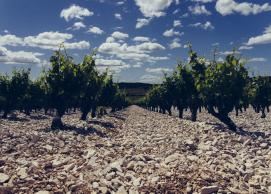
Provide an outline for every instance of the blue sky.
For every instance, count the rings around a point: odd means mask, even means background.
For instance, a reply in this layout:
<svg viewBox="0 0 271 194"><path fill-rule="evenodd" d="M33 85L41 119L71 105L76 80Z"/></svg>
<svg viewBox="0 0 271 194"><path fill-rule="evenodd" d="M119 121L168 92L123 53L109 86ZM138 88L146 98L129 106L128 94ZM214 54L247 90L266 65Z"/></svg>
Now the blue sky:
<svg viewBox="0 0 271 194"><path fill-rule="evenodd" d="M81 61L84 55L90 53L92 49L97 49L96 63L99 70L104 71L107 67L111 70L116 81L139 82L159 82L164 72L171 72L179 60L187 61L187 43L192 43L194 49L202 56L211 58L214 47L218 48L217 60L221 60L235 47L239 55L244 58L250 71L259 74L271 75L271 3L267 0L156 0L37 0L0 0L0 69L2 73L9 72L15 67L31 67L33 78L37 77L43 67L48 68L50 65L48 61L50 56L60 43L64 42L69 53L77 63Z"/></svg>

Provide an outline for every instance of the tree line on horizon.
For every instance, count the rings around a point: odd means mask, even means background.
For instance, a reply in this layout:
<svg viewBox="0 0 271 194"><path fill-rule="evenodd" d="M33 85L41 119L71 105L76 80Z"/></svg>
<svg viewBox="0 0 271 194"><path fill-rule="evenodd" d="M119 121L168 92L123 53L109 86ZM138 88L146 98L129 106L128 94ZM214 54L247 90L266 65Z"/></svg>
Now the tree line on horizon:
<svg viewBox="0 0 271 194"><path fill-rule="evenodd" d="M171 110L174 106L178 111L179 117L183 118L183 111L189 109L191 113L191 121L197 121L197 112L204 108L212 115L228 126L229 129L233 131L239 131L242 129L239 129L229 116L229 113L235 110L237 117L240 112L246 111L250 104L256 113L261 113L261 117L265 118L271 104L271 77L263 76L259 76L249 77L249 74L242 59L234 53L227 55L224 61L208 61L203 57L199 57L197 53L193 50L190 44L189 55L189 61L185 64L180 62L177 66L172 75L165 75L162 84L153 85L153 87L139 103L142 106L149 110L164 113L172 114Z"/></svg>
<svg viewBox="0 0 271 194"><path fill-rule="evenodd" d="M110 108L112 112L119 110L127 106L128 104L125 93L120 90L117 84L113 83L113 77L106 71L100 74L96 68L94 54L86 55L81 63L77 64L74 62L72 57L68 55L64 47L65 46L60 46L59 50L54 52L50 59L51 66L48 70L44 70L36 80L30 80L30 69L15 69L10 76L6 74L0 74L0 112L2 112L2 118L7 118L13 111L18 110L28 115L34 110L44 110L46 115L49 110L55 112L55 116L52 122L51 129L62 129L64 126L61 119L65 114L72 109L79 109L81 112L81 119L86 121L88 113L91 113L91 117L95 117L97 112L98 107L104 107L100 109L100 114L106 114L106 108Z"/></svg>

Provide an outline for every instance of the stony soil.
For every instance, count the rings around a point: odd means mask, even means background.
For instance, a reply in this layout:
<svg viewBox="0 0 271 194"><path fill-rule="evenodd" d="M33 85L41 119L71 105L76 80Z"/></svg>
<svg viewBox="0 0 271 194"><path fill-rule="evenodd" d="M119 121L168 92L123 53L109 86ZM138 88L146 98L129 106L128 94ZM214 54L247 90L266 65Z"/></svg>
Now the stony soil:
<svg viewBox="0 0 271 194"><path fill-rule="evenodd" d="M265 120L250 110L238 117L232 115L236 123L245 130L264 132L266 137L255 137L237 134L229 131L215 119L204 112L200 113L198 122L194 123L186 119L181 120L173 116L164 115L154 112L150 112L136 106L131 106L125 110L97 119L92 119L87 123L79 120L80 114L71 114L64 117L64 123L72 125L66 127L66 131L49 131L51 117L37 114L31 117L19 114L16 118L0 121L0 194L17 193L59 194L64 193L116 193L120 194L131 193L200 193L204 194L213 193L271 193L271 113Z"/></svg>

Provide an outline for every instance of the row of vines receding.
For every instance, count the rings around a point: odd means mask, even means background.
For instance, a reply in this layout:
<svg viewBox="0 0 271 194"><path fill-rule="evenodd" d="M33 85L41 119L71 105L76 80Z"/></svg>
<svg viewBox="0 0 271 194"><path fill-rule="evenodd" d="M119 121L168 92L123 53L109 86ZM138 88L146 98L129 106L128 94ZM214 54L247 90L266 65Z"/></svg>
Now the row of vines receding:
<svg viewBox="0 0 271 194"><path fill-rule="evenodd" d="M149 110L171 114L172 107L177 108L180 118L182 118L184 110L190 109L191 113L191 121L197 121L197 112L204 108L212 115L228 126L229 130L237 131L241 130L236 125L229 116L229 113L235 110L237 117L240 112L244 111L250 106L252 106L256 113L261 113L262 118L266 118L266 112L269 112L269 107L271 103L271 78L267 76L250 76L247 69L244 64L243 60L234 53L227 55L224 61L216 61L218 60L209 61L202 57L199 57L196 52L193 51L190 45L189 60L186 64L180 63L171 75L165 75L163 83L154 86L147 94L144 99L140 104Z"/></svg>
<svg viewBox="0 0 271 194"><path fill-rule="evenodd" d="M115 111L122 109L128 105L125 93L121 91L113 81L112 75L107 71L100 74L95 65L95 54L87 55L84 57L83 62L76 64L72 58L66 53L65 48L60 49L53 54L50 59L51 66L48 70L44 70L38 78L34 80L30 79L30 69L15 69L11 75L0 75L0 111L2 115L2 118L7 118L9 114L17 110L29 115L30 115L32 111L43 110L47 115L48 111L55 113L53 118L51 128L54 129L63 129L63 124L61 118L68 112L72 110L81 110L81 119L86 121L88 113L91 113L92 118L96 116L98 107L101 115L106 114L108 110Z"/></svg>

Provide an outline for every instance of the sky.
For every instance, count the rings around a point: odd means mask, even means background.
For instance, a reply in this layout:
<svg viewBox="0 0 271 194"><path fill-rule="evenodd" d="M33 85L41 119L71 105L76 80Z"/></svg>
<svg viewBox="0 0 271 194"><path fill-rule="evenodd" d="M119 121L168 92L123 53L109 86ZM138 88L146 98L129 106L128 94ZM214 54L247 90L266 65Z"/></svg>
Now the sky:
<svg viewBox="0 0 271 194"><path fill-rule="evenodd" d="M217 60L221 60L234 49L238 55L246 61L246 66L252 74L271 75L271 5L270 0L131 0L0 0L0 73L9 73L15 68L31 68L31 76L36 79L43 68L50 68L49 60L54 50L58 49L59 45L64 42L65 47L76 63L80 63L85 55L96 51L96 64L99 71L104 71L108 68L114 76L115 81L122 82L140 82L155 83L161 81L164 73L171 73L179 61L187 62L188 58L187 44L191 43L200 56L212 59L215 47L217 51Z"/></svg>

